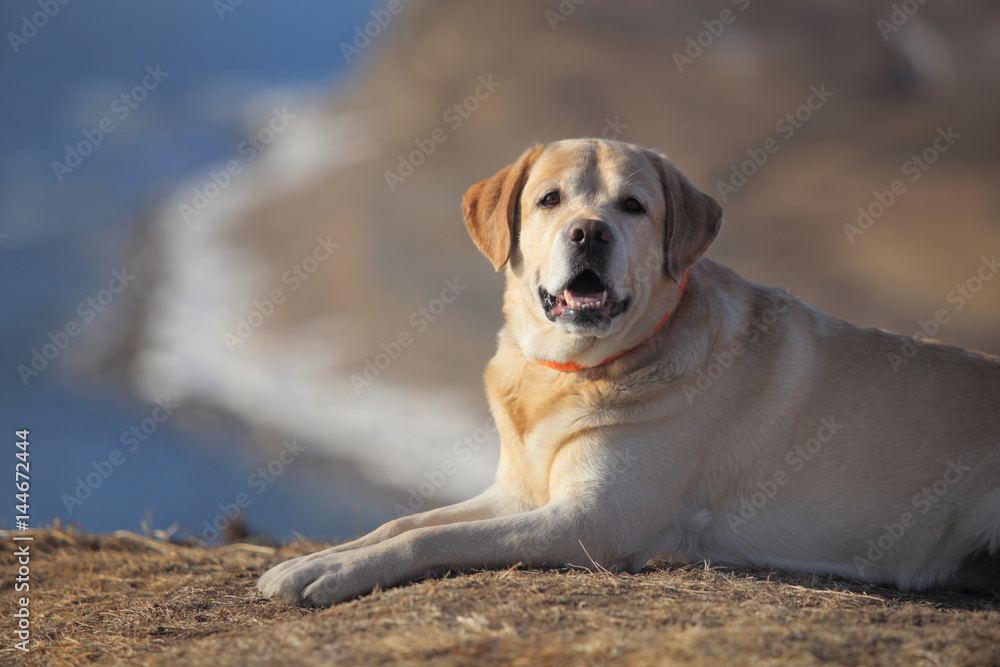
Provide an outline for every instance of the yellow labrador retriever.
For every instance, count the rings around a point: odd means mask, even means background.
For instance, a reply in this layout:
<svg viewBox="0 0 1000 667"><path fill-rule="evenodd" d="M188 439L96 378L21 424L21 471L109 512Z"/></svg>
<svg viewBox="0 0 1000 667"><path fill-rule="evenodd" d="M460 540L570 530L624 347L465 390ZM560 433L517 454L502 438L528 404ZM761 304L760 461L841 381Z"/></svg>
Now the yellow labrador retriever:
<svg viewBox="0 0 1000 667"><path fill-rule="evenodd" d="M655 555L678 561L742 562L821 573L914 589L936 586L1000 587L1000 359L940 344L852 326L775 289L751 284L719 264L700 258L719 232L723 214L715 200L699 191L661 154L622 142L586 139L535 146L498 174L471 187L464 197L465 221L476 244L498 270L506 266L505 325L485 376L489 402L503 441L496 483L473 500L389 522L361 539L275 566L257 584L263 594L296 604L327 605L440 570L565 564L635 573Z"/></svg>

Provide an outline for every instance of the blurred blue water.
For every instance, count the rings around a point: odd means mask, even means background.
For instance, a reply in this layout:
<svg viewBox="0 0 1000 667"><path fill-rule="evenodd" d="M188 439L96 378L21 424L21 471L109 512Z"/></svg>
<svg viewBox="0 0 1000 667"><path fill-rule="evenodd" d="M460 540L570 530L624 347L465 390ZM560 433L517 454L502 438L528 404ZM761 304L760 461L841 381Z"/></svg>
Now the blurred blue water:
<svg viewBox="0 0 1000 667"><path fill-rule="evenodd" d="M241 122L245 102L260 90L331 88L349 72L339 44L352 39L354 28L370 19L371 4L302 0L293 3L220 1L233 9L219 17L216 3L202 0L138 3L131 0L44 2L59 9L36 33L23 32L23 19L42 11L37 1L4 2L0 10L0 218L0 522L13 523L14 430L31 429L31 524L40 525L57 517L80 522L86 530L137 529L148 507L159 529L176 522L195 531L244 490L258 463L239 455L241 433L231 427L196 431L168 419L70 516L61 498L121 444L121 434L150 416L152 408L128 396L122 388L93 386L67 376L63 355L25 385L16 369L70 321L81 322L77 305L106 286L114 270L126 263L129 241L139 214L173 179L231 156L243 133ZM255 497L248 514L253 527L286 539L293 534L350 535L359 518L369 525L385 517L363 511L359 517L327 510L350 502L352 490L324 494L321 504L293 469ZM59 181L51 163L66 160L66 144L76 144L106 116L116 125L78 166ZM143 81L149 67L170 73L123 119L113 101Z"/></svg>

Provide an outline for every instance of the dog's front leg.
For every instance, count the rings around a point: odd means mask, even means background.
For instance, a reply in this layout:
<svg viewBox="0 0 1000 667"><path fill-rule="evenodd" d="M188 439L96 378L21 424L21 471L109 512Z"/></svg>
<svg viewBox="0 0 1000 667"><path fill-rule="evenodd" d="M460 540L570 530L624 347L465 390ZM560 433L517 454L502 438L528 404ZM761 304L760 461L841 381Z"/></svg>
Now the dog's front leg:
<svg viewBox="0 0 1000 667"><path fill-rule="evenodd" d="M370 533L352 541L332 548L323 553L333 553L371 546L416 528L500 517L530 509L521 502L494 485L479 495L469 500L436 509L391 520Z"/></svg>
<svg viewBox="0 0 1000 667"><path fill-rule="evenodd" d="M263 594L295 604L322 606L333 604L368 592L377 586L389 587L428 573L457 569L509 567L519 563L527 565L553 565L572 564L592 568L599 566L615 570L637 570L646 561L622 537L613 522L596 521L580 508L568 505L550 504L536 510L499 518L417 528L374 545L337 553L323 553L307 561L290 562L286 568L261 580L259 587Z"/></svg>
<svg viewBox="0 0 1000 667"><path fill-rule="evenodd" d="M479 495L467 501L390 521L365 536L337 546L284 562L272 568L263 575L258 583L258 588L264 592L270 580L281 575L281 573L308 562L334 554L370 547L414 529L453 523L474 521L504 516L529 509L523 503L494 485Z"/></svg>

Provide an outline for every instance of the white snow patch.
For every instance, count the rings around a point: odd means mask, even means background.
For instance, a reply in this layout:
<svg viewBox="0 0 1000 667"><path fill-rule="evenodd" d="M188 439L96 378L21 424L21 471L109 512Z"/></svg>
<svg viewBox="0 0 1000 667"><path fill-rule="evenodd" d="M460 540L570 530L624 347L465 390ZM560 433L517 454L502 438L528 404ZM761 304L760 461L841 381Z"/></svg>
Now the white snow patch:
<svg viewBox="0 0 1000 667"><path fill-rule="evenodd" d="M307 325L278 341L260 329L231 353L222 336L234 331L238 317L246 315L246 305L269 289L255 268L263 262L230 242L230 233L245 213L333 168L366 159L377 151L374 131L364 119L349 114L331 119L318 111L294 111L298 116L253 163L249 164L188 224L178 210L182 203L190 205L194 188L204 188L204 180L191 179L165 202L154 224L164 262L164 278L154 290L147 328L148 347L139 355L136 380L141 394L149 401L165 397L181 401L205 401L226 408L250 423L266 427L357 463L362 473L377 483L392 485L407 493L432 480L440 481L443 461L452 460L458 470L433 492L435 503L469 497L489 485L496 467L497 437L493 434L482 448L466 461L452 449L458 441L479 434L481 442L487 418L456 391L411 389L380 379L358 396L352 387L345 361L337 356L337 332L349 330L350 322L336 315Z"/></svg>

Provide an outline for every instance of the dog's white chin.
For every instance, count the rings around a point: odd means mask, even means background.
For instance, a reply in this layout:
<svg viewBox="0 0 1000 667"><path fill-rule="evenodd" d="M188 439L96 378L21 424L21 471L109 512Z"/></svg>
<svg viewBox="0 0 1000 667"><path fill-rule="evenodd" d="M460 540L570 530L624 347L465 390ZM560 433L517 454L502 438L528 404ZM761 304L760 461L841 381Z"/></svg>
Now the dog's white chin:
<svg viewBox="0 0 1000 667"><path fill-rule="evenodd" d="M580 322L574 321L564 316L559 318L554 322L549 323L560 333L585 338L606 338L618 332L621 328L616 321L617 318L612 319L607 317L587 322Z"/></svg>
<svg viewBox="0 0 1000 667"><path fill-rule="evenodd" d="M540 306L534 315L523 314L520 318L508 320L507 329L522 352L530 359L561 362L570 361L585 366L595 366L619 351L623 344L619 339L633 313L627 312L615 318L608 318L597 326L558 319L554 322L549 321Z"/></svg>

